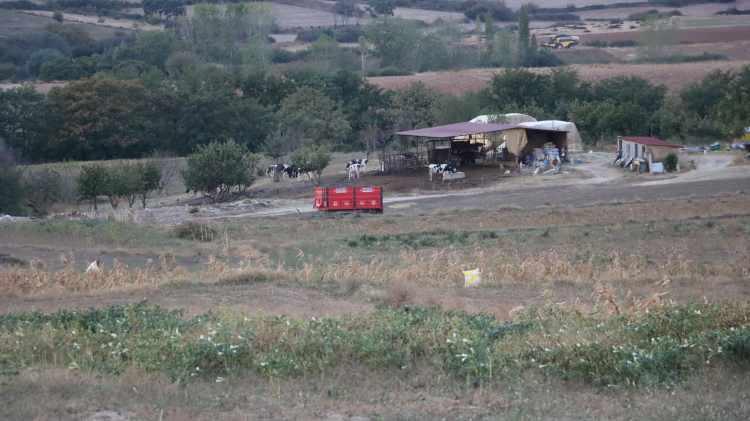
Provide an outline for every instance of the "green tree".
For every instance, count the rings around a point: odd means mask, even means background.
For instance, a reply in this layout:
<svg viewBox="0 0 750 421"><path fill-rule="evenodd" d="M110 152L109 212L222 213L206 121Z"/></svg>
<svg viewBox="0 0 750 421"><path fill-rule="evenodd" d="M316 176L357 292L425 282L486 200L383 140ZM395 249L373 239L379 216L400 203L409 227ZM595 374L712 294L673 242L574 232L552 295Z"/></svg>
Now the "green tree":
<svg viewBox="0 0 750 421"><path fill-rule="evenodd" d="M108 188L109 176L107 169L103 166L98 164L83 166L77 180L77 189L79 196L79 200L91 200L94 210L98 210L98 197L106 194Z"/></svg>
<svg viewBox="0 0 750 421"><path fill-rule="evenodd" d="M300 168L301 172L312 175L314 183L319 186L322 178L322 173L329 164L331 159L330 153L327 147L322 145L306 145L296 151L292 156L292 164Z"/></svg>
<svg viewBox="0 0 750 421"><path fill-rule="evenodd" d="M517 64L518 54L518 49L515 35L507 30L498 30L491 42L491 47L488 56L488 64L493 66L504 67L513 67Z"/></svg>
<svg viewBox="0 0 750 421"><path fill-rule="evenodd" d="M507 69L502 72L495 75L492 79L488 88L487 93L491 106L496 109L503 104L512 103L521 106L525 106L533 104L541 105L547 101L546 94L549 89L549 76L537 74L523 69Z"/></svg>
<svg viewBox="0 0 750 421"><path fill-rule="evenodd" d="M47 215L51 207L56 203L62 200L62 178L59 172L49 169L36 170L28 171L23 178L24 202L34 216L42 217Z"/></svg>
<svg viewBox="0 0 750 421"><path fill-rule="evenodd" d="M39 78L46 81L57 80L76 80L88 75L84 74L84 70L77 61L66 57L61 57L43 63L40 69Z"/></svg>
<svg viewBox="0 0 750 421"><path fill-rule="evenodd" d="M0 214L6 214L17 215L23 212L22 206L23 194L24 192L22 183L21 172L10 162L0 157Z"/></svg>
<svg viewBox="0 0 750 421"><path fill-rule="evenodd" d="M284 132L298 139L293 144L298 145L306 143L312 143L318 145L343 145L349 137L351 132L351 126L339 106L329 97L318 90L304 86L283 100L277 118Z"/></svg>
<svg viewBox="0 0 750 421"><path fill-rule="evenodd" d="M439 105L439 96L420 81L412 84L407 88L396 93L393 98L392 112L398 129L408 129L426 127L436 124L437 120L437 112Z"/></svg>
<svg viewBox="0 0 750 421"><path fill-rule="evenodd" d="M530 37L529 20L528 7L525 5L519 9L518 26L519 26L518 33L518 52L519 56L518 63L524 66L528 64L532 56L530 53Z"/></svg>
<svg viewBox="0 0 750 421"><path fill-rule="evenodd" d="M744 66L735 76L729 84L727 91L723 98L719 101L717 116L722 126L723 132L728 136L740 136L743 132L744 128L750 126L750 66Z"/></svg>
<svg viewBox="0 0 750 421"><path fill-rule="evenodd" d="M371 9L372 10L379 15L393 15L396 5L396 0L368 0L368 4Z"/></svg>
<svg viewBox="0 0 750 421"><path fill-rule="evenodd" d="M168 18L172 18L186 14L184 9L185 1L183 0L143 0L143 6L144 14L149 15L159 15Z"/></svg>
<svg viewBox="0 0 750 421"><path fill-rule="evenodd" d="M59 121L59 114L51 109L45 96L36 92L30 87L0 91L0 139L4 139L7 146L19 154L27 161L39 161L51 156L48 141L49 137Z"/></svg>
<svg viewBox="0 0 750 421"><path fill-rule="evenodd" d="M711 116L715 113L720 102L728 93L731 83L734 79L734 74L730 71L715 70L710 73L699 82L693 83L682 90L679 95L686 111L692 113L702 118Z"/></svg>
<svg viewBox="0 0 750 421"><path fill-rule="evenodd" d="M254 181L257 167L259 160L257 156L249 153L246 147L230 140L226 142L212 142L207 145L198 146L196 152L189 156L187 162L187 167L182 173L185 185L190 190L202 193L214 201L220 201L228 199L233 191L244 192Z"/></svg>
<svg viewBox="0 0 750 421"><path fill-rule="evenodd" d="M48 96L53 110L61 116L62 124L50 143L51 149L63 157L86 160L141 156L150 152L155 148L156 144L147 128L146 122L153 117L148 105L147 94L142 82L94 78L70 83L64 87L53 89Z"/></svg>
<svg viewBox="0 0 750 421"><path fill-rule="evenodd" d="M48 48L35 51L30 55L28 60L26 64L26 68L29 74L33 76L38 76L40 72L42 65L50 61L62 58L65 58L65 55L58 50Z"/></svg>
<svg viewBox="0 0 750 421"><path fill-rule="evenodd" d="M411 71L416 70L417 62L418 44L421 38L420 31L414 22L395 18L393 19L379 19L374 21L366 27L365 31L367 39L372 43L375 48L376 54L380 57L382 66L387 67L392 66L402 70Z"/></svg>

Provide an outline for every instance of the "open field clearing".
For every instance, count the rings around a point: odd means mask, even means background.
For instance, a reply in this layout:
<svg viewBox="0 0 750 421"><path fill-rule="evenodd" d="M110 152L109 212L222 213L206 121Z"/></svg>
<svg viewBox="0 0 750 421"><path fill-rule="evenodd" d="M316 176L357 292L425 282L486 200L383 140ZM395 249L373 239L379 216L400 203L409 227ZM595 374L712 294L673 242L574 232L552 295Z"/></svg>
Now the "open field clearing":
<svg viewBox="0 0 750 421"><path fill-rule="evenodd" d="M750 165L730 165L733 155L724 152L695 156L699 169L672 176L634 176L605 166L611 159L607 153L586 154L567 176L490 179L486 185L432 192L402 176L402 193L388 196L385 214L323 214L296 211L282 216L243 215L229 210L210 218L211 204L181 205L192 223L177 225L82 219L58 219L0 224L0 419L241 419L478 419L633 419L746 419L750 414L747 371L750 360ZM262 180L255 193L279 196L309 204L310 185ZM462 271L477 268L483 274L480 285L465 289ZM341 162L353 155L339 155L326 176L331 183L342 181ZM83 270L93 259L101 259L102 271L87 274ZM396 188L397 181L368 174L362 183L384 180ZM179 194L157 198L171 203Z"/></svg>
<svg viewBox="0 0 750 421"><path fill-rule="evenodd" d="M122 29L153 31L163 30L161 26L149 24L145 22L127 19L119 19L107 17L102 17L69 13L64 13L64 20L71 22L90 24L90 25ZM22 13L31 15L52 18L53 11L39 11L31 10L29 11L22 11Z"/></svg>
<svg viewBox="0 0 750 421"><path fill-rule="evenodd" d="M582 20L593 19L622 19L627 17L631 14L645 12L649 10L657 10L661 12L668 12L673 10L677 10L686 16L711 16L728 8L735 7L739 10L746 10L750 5L750 0L737 0L731 3L709 3L690 5L682 7L664 7L646 6L630 7L583 11L575 12Z"/></svg>
<svg viewBox="0 0 750 421"><path fill-rule="evenodd" d="M739 26L737 27L713 27L686 29L680 29L675 31L675 38L678 43L686 44L695 43L719 43L750 40L750 26ZM586 42L596 40L608 41L609 42L616 41L633 40L638 41L641 34L637 31L629 31L625 32L608 32L585 34L580 34L582 42Z"/></svg>
<svg viewBox="0 0 750 421"><path fill-rule="evenodd" d="M0 9L0 37L12 36L37 32L44 30L45 27L55 22L51 17L45 16L35 15L24 12ZM78 26L84 29L93 38L97 40L102 39L106 39L114 37L116 31L124 31L127 29L119 28L112 28L90 23L67 23L70 25Z"/></svg>
<svg viewBox="0 0 750 421"><path fill-rule="evenodd" d="M748 64L748 61L715 61L709 62L670 64L607 64L573 65L567 66L578 72L582 79L590 81L597 81L616 76L637 76L658 84L664 84L671 90L678 90L689 84L699 81L712 71L738 69ZM418 73L410 76L399 76L373 77L367 78L370 82L384 89L397 90L406 88L411 84L419 81L432 88L444 93L458 95L468 92L475 92L483 89L496 73L503 69L468 69L455 71ZM549 68L528 69L537 72L550 72Z"/></svg>

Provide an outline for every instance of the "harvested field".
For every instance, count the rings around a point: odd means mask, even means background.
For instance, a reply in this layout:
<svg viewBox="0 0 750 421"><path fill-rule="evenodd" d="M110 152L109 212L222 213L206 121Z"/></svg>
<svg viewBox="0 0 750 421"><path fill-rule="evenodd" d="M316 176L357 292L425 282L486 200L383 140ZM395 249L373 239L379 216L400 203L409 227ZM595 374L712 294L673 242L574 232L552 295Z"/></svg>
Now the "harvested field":
<svg viewBox="0 0 750 421"><path fill-rule="evenodd" d="M705 43L717 43L732 42L750 40L750 26L745 26L741 27L720 27L706 28L682 29L675 31L677 41L682 44ZM641 33L637 31L631 31L627 32L615 32L584 34L580 35L582 43L584 43L596 40L607 41L607 42L631 40L636 41L640 40Z"/></svg>
<svg viewBox="0 0 750 421"><path fill-rule="evenodd" d="M674 10L678 10L685 16L711 16L718 12L725 10L728 8L735 7L740 10L744 10L750 8L750 0L737 0L731 3L710 3L698 4L681 7L660 7L644 6L606 9L575 12L580 16L582 20L593 19L621 19L635 13L639 13L654 9L663 12L668 12Z"/></svg>
<svg viewBox="0 0 750 421"><path fill-rule="evenodd" d="M419 9L405 8L396 8L394 12L394 16L405 19L422 21L428 23L432 23L437 20L440 19L444 21L457 22L461 22L466 19L463 13Z"/></svg>
<svg viewBox="0 0 750 421"><path fill-rule="evenodd" d="M689 84L700 80L713 70L734 70L750 64L748 61L714 61L708 62L673 64L610 64L570 65L569 68L578 72L582 79L590 81L596 81L616 76L634 76L641 77L657 84L663 84L673 91L678 90ZM475 92L483 89L496 73L503 69L469 69L465 70L442 72L429 72L406 76L372 77L367 80L384 89L396 90L403 89L416 82L421 82L434 89L447 94L458 95L468 92ZM535 72L550 72L551 68L528 69Z"/></svg>

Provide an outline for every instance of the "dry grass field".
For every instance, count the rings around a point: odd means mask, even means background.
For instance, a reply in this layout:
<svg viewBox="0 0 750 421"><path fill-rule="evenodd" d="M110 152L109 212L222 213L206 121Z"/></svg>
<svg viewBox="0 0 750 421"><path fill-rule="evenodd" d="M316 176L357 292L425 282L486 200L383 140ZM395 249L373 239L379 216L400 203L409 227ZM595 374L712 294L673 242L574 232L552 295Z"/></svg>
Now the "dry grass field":
<svg viewBox="0 0 750 421"><path fill-rule="evenodd" d="M750 199L747 195L526 209L513 208L401 213L395 210L383 215L298 215L213 222L191 230L213 233L202 239L178 238L176 228L109 222L45 221L0 225L0 419L745 419L749 412L745 368L721 357L670 381L597 386L597 375L573 375L578 369L561 359L581 340L593 347L599 341L615 341L596 325L616 323L622 317L648 327L661 311L683 311L671 306L702 305L697 312L744 330L750 314L729 304L750 299ZM443 357L470 364L477 337L451 345L456 334L486 321L478 314L490 314L506 326L524 326L524 320L539 320L542 332L515 333L497 344L497 372L478 366L465 372ZM38 316L26 312L85 311L99 307L104 313L81 317L99 320L94 334L45 324L33 335ZM127 319L119 318L118 308L144 301L166 310L183 310L184 327L170 328L170 337L141 330L172 320L166 315L141 307L125 307ZM530 343L564 352L550 361L517 366L499 355L536 356ZM242 360L222 360L223 353L241 348L245 335L252 335L254 363L245 369ZM433 307L433 325L400 325L401 317ZM478 288L464 288L461 270L479 268L484 278ZM89 258L102 257L104 271L91 274L82 273ZM169 366L190 366L195 378L176 380ZM569 371L572 377L546 370L547 363ZM391 329L413 326L416 332L396 334ZM159 354L179 352L172 365ZM466 346L465 351L440 351L447 346ZM175 340L196 341L193 347L183 348ZM645 366L644 374L669 369ZM63 321L86 313L62 313ZM157 344L173 344L150 356ZM118 328L119 323L138 323L137 327ZM288 364L285 352L299 353ZM355 335L341 343L335 335Z"/></svg>
<svg viewBox="0 0 750 421"><path fill-rule="evenodd" d="M596 81L616 76L635 76L643 78L657 84L664 84L671 90L677 90L689 84L700 80L712 71L719 69L723 70L738 69L750 63L738 60L736 61L723 61L671 64L592 64L570 65L569 68L578 72L582 79L590 81ZM442 72L429 72L406 76L372 77L367 80L384 89L396 90L403 89L416 82L421 82L432 88L444 93L458 95L467 92L474 92L484 88L494 75L503 69L469 69L465 70ZM550 72L549 68L530 69L539 72Z"/></svg>
<svg viewBox="0 0 750 421"><path fill-rule="evenodd" d="M587 154L587 163L559 179L497 180L468 196L406 203L391 195L385 214L324 214L300 212L280 216L206 217L218 204L169 205L193 216L179 225L76 217L0 224L0 419L360 419L561 419L664 419L746 419L749 413L746 376L750 289L750 197L742 186L747 166L724 166L733 157L720 153L704 156L693 178L707 179L714 187L685 184L689 196L671 198L637 184L661 183L676 189L691 173L670 177L626 177L604 166L588 178L576 173L609 161L604 154ZM464 288L462 271L477 268L483 273L480 286ZM353 155L338 155L326 179L339 180L342 162ZM273 196L274 184L264 178L254 192ZM296 185L284 182L277 187L292 198L301 193ZM617 189L640 189L636 200L623 200ZM101 272L84 273L89 261L101 259ZM739 188L714 174L741 178ZM80 164L52 165L68 174ZM580 199L587 189L595 192L595 202ZM525 206L516 206L519 195L526 197Z"/></svg>
<svg viewBox="0 0 750 421"><path fill-rule="evenodd" d="M55 22L50 16L42 16L11 10L0 9L0 37L7 36L17 35L42 31L46 26ZM90 23L67 23L70 25L80 26L95 39L105 39L114 37L117 31L128 32L129 29L108 27L89 22Z"/></svg>

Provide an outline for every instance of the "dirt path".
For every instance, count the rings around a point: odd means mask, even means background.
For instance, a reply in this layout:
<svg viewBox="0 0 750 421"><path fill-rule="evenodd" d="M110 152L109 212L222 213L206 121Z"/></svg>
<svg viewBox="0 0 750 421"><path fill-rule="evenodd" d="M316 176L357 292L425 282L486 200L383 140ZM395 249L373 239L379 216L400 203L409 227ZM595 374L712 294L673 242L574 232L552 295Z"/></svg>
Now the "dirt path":
<svg viewBox="0 0 750 421"><path fill-rule="evenodd" d="M634 176L610 165L611 153L593 153L582 156L585 161L573 167L582 176L574 178L557 178L553 175L547 176L511 178L507 183L499 183L491 186L441 193L425 193L386 197L384 201L387 212L391 210L421 212L431 210L476 209L510 207L528 209L546 206L582 206L615 202L708 197L724 194L750 193L750 166L729 166L734 155L721 153L705 155L690 156L698 162L698 169L674 176L660 176L656 179L651 175ZM287 201L285 205L264 210L209 217L209 220L278 216L315 212L308 198L304 200Z"/></svg>

